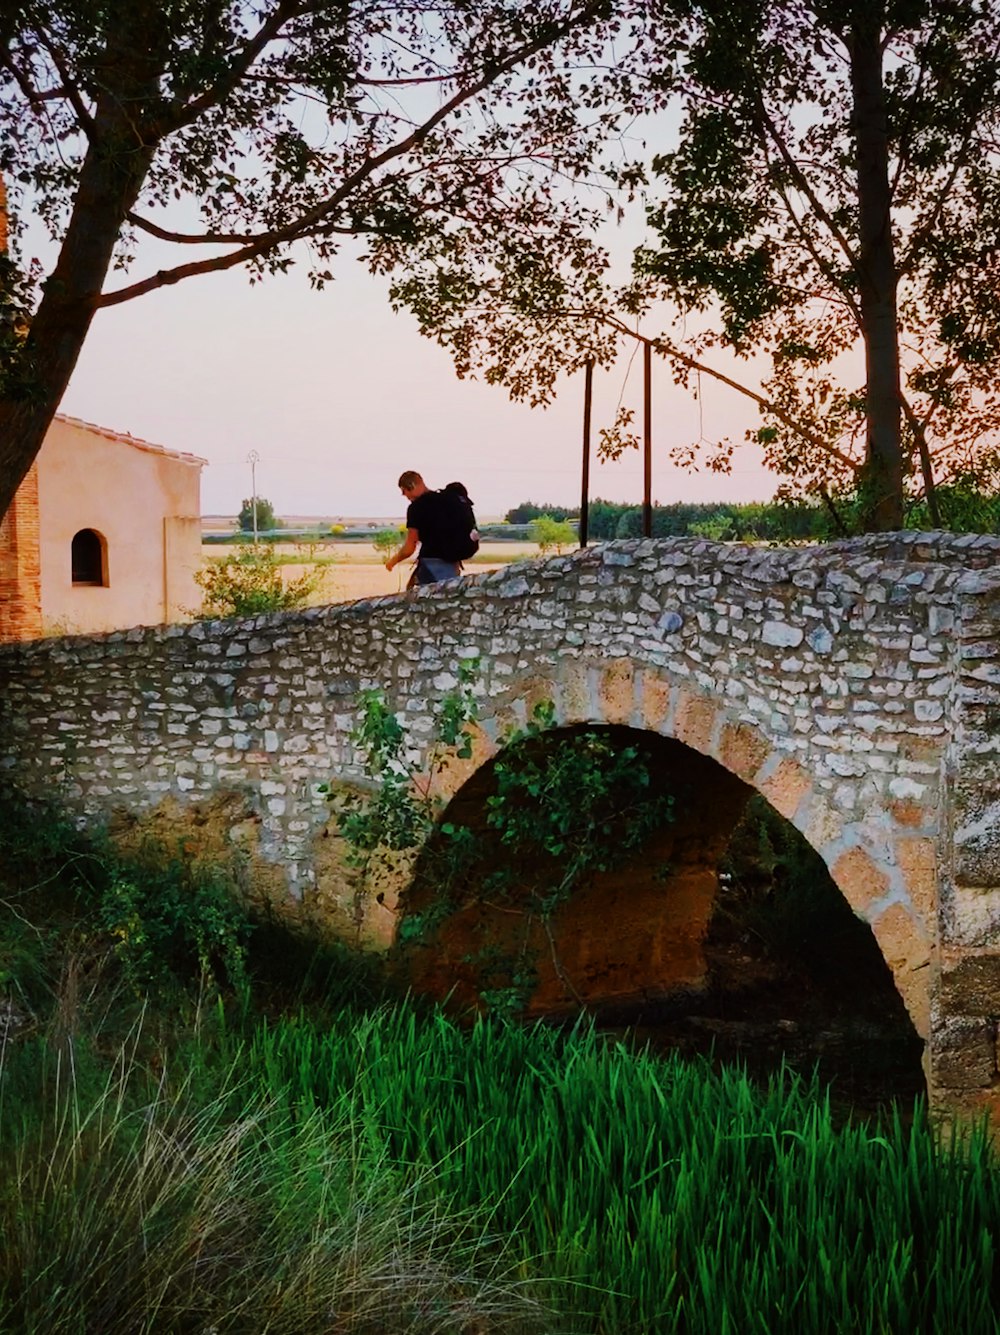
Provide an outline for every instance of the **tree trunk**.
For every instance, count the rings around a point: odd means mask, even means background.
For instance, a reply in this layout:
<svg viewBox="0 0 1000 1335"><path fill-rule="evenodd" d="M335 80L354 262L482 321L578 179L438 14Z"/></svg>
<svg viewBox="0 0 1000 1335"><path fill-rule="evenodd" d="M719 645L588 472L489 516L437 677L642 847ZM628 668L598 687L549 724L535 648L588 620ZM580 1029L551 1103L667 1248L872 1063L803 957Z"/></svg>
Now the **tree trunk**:
<svg viewBox="0 0 1000 1335"><path fill-rule="evenodd" d="M134 204L152 158L153 146L139 143L119 106L109 100L96 113L90 147L82 166L78 194L55 269L48 280L18 361L17 389L0 399L0 519L5 513L38 452L68 384L93 319L125 216Z"/></svg>
<svg viewBox="0 0 1000 1335"><path fill-rule="evenodd" d="M859 211L859 255L857 271L866 365L867 451L862 477L863 504L866 529L889 531L903 527L903 474L898 330L896 302L897 274L891 226L891 191L889 181L888 127L882 68L880 7L871 3L865 8L858 5L849 33Z"/></svg>

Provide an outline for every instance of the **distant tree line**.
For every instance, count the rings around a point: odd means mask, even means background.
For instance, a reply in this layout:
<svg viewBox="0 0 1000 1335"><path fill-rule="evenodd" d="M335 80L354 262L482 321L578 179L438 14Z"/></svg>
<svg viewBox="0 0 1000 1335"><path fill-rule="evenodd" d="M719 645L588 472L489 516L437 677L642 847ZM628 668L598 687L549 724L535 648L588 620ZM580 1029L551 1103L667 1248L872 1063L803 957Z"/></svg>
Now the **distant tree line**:
<svg viewBox="0 0 1000 1335"><path fill-rule="evenodd" d="M709 503L679 503L652 507L652 535L657 538L681 536L701 537L719 541L779 541L829 538L830 521L819 506L804 501L792 504L764 503L731 504ZM588 508L588 536L595 540L642 536L642 507L596 500Z"/></svg>
<svg viewBox="0 0 1000 1335"><path fill-rule="evenodd" d="M781 540L830 537L830 521L820 507L805 502L782 504L772 502L764 504L679 503L653 506L652 525L654 537L699 536L721 540ZM588 506L588 535L594 540L636 537L642 535L642 509L638 506L596 499ZM507 512L505 519L510 524L529 524L541 519L579 524L579 507L566 507L525 501Z"/></svg>
<svg viewBox="0 0 1000 1335"><path fill-rule="evenodd" d="M569 508L546 504L539 505L531 501L525 501L507 512L504 517L506 523L515 524L528 524L540 518L549 518L557 522L563 522L568 519L578 520L579 516L579 507Z"/></svg>
<svg viewBox="0 0 1000 1335"><path fill-rule="evenodd" d="M832 541L858 529L843 504L835 511L815 501L775 501L760 503L680 503L653 506L652 527L653 537L693 536L722 541ZM1000 533L1000 494L990 493L973 486L940 486L937 491L938 523L933 523L926 499L911 500L904 519L905 527L914 531L938 528L960 532ZM588 506L588 537L596 541L635 537L642 535L642 507L596 499ZM530 524L541 518L579 523L579 507L563 507L526 501L506 513L505 520L512 524Z"/></svg>

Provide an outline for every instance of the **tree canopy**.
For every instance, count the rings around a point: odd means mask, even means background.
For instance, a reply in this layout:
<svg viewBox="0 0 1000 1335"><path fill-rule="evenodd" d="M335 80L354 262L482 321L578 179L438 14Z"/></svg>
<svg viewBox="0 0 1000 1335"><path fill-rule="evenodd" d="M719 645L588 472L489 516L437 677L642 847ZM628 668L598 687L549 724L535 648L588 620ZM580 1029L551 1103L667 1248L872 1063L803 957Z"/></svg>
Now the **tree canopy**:
<svg viewBox="0 0 1000 1335"><path fill-rule="evenodd" d="M275 513L273 504L265 497L243 498L236 522L236 528L242 532L267 531L280 528L281 524Z"/></svg>
<svg viewBox="0 0 1000 1335"><path fill-rule="evenodd" d="M994 297L1000 254L1000 178L997 137L1000 112L1000 21L990 0L747 0L739 5L701 0L684 20L674 68L684 89L684 120L677 149L652 159L652 182L661 195L648 212L656 240L636 255L635 305L659 295L707 317L689 349L697 362L717 347L767 356L762 425L756 432L771 465L805 492L860 494L863 527L901 528L906 497L925 497L936 522L935 485L968 481L995 486L998 479L1000 312ZM674 361L683 379L693 368Z"/></svg>
<svg viewBox="0 0 1000 1335"><path fill-rule="evenodd" d="M340 247L358 238L371 271L392 276L392 300L414 311L422 331L450 349L460 375L476 372L535 403L551 399L559 375L590 359L608 363L639 330L687 386L710 377L741 387L761 414L750 432L791 493L819 498L833 516L857 515L860 527L899 528L911 503L939 522L938 489L993 491L1000 480L1000 308L994 298L1000 261L1000 0L492 0L436 0L414 6L365 0L109 0L11 0L0 15L0 171L10 184L13 225L34 208L59 243L51 273L26 272L16 245L0 269L0 511L4 510L39 446L97 311L211 271L245 265L253 281L304 261L317 288L331 283ZM632 193L645 196L649 231L627 283L610 281L600 222ZM760 387L721 367L719 356L762 359L768 367ZM142 270L147 239L184 257ZM675 102L682 114L632 127L628 119ZM726 469L736 446L723 440L707 462ZM657 149L644 160L643 133Z"/></svg>
<svg viewBox="0 0 1000 1335"><path fill-rule="evenodd" d="M995 299L1000 262L1000 6L990 0L649 0L659 39L628 76L680 106L680 129L668 125L644 166L623 161L618 181L645 194L651 236L635 253L633 281L621 288L591 286L580 306L564 308L558 325L544 296L529 329L525 317L478 326L456 307L444 332L466 360L485 367L487 377L514 385L538 374L533 361L570 368L585 354L606 361L617 349L601 335L635 339L640 317L653 348L668 360L677 380L695 390L721 381L742 390L759 409L758 424L748 431L791 494L815 496L842 518L849 509L862 527L901 528L908 504L926 504L931 522L939 523L938 486L994 490L1000 480L1000 306ZM603 443L610 452L635 442L627 410ZM735 443L722 440L707 461L710 467L728 469ZM753 357L768 367L759 386L738 362ZM705 453L698 442L676 452L683 461ZM678 318L659 328L664 304Z"/></svg>
<svg viewBox="0 0 1000 1335"><path fill-rule="evenodd" d="M211 271L246 265L253 281L304 261L316 288L332 281L337 253L347 238L360 238L371 271L422 276L417 305L426 316L434 289L468 305L475 300L478 276L488 272L511 308L541 284L557 302L565 297L560 273L599 271L603 260L590 232L600 201L582 202L567 186L595 170L615 120L633 95L607 50L612 30L626 47L641 41L641 26L628 5L596 0L442 0L414 5L371 0L165 0L7 0L0 18L0 170L10 190L12 249L0 269L0 514L5 510L39 447L97 311ZM30 212L39 216L57 242L57 260L48 274L27 272L20 258L18 229ZM141 271L148 239L174 249L177 257Z"/></svg>

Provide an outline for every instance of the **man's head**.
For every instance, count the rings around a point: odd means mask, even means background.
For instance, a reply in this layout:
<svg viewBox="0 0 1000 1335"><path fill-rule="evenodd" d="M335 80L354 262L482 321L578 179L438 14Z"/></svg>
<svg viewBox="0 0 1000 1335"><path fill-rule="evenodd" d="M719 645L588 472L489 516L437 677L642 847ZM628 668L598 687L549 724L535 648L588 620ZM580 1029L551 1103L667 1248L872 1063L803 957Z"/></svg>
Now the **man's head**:
<svg viewBox="0 0 1000 1335"><path fill-rule="evenodd" d="M398 482L399 487L403 495L408 501L412 501L428 490L420 474L412 470L407 470L400 475Z"/></svg>

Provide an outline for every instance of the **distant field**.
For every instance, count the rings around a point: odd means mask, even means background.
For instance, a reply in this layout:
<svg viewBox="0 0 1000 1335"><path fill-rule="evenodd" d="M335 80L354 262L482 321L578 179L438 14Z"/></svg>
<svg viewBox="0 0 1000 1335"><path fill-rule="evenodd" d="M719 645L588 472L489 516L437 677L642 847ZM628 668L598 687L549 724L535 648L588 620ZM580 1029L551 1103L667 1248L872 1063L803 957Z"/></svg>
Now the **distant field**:
<svg viewBox="0 0 1000 1335"><path fill-rule="evenodd" d="M275 543L274 549L282 559L282 574L287 582L314 568L323 572L320 586L311 601L313 605L347 601L396 593L404 589L411 572L411 564L405 563L390 572L385 569L381 557L371 545L358 542L311 544L299 543ZM473 574L501 568L516 560L535 558L539 554L536 544L528 542L484 542L475 558L466 564L467 573ZM202 552L205 560L218 560L234 549L203 543Z"/></svg>

